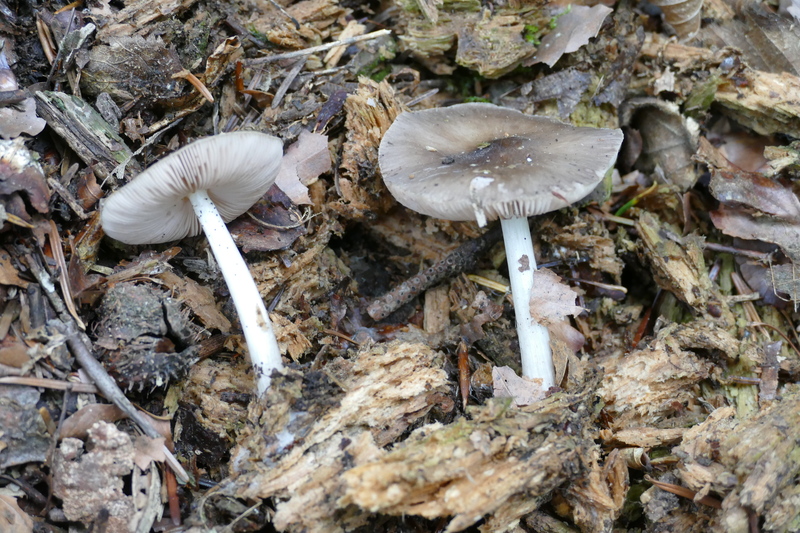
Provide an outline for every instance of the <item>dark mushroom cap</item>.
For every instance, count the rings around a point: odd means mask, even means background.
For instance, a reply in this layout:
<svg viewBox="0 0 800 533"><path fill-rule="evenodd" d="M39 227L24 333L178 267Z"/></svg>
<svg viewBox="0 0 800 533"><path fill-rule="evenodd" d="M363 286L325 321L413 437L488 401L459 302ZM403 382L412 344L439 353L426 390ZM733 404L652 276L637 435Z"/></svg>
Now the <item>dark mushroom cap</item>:
<svg viewBox="0 0 800 533"><path fill-rule="evenodd" d="M386 186L400 203L413 210L433 217L451 220L478 220L482 225L487 220L533 216L565 207L581 199L593 190L614 162L623 138L622 130L576 127L543 117L525 115L515 110L484 103L470 103L400 114L382 138L379 153L380 168Z"/></svg>
<svg viewBox="0 0 800 533"><path fill-rule="evenodd" d="M205 189L224 220L228 222L242 214L261 198L275 181L282 157L282 143L277 137L257 132L248 131L221 134L196 141L168 155L141 173L127 185L119 189L106 200L102 208L101 221L105 233L111 237L128 244L147 244L167 242L199 234L202 230L187 195Z"/></svg>

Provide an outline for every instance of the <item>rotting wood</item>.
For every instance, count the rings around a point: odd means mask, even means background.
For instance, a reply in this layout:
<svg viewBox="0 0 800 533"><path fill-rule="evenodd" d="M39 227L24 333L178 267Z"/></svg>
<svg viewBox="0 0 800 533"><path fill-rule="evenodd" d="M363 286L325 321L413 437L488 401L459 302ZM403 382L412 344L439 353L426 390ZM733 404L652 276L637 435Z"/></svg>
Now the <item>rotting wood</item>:
<svg viewBox="0 0 800 533"><path fill-rule="evenodd" d="M40 92L36 94L38 112L42 115L52 129L65 140L86 165L90 166L100 178L106 179L117 165L128 162L128 171L136 174L140 169L138 162L131 160L132 153L120 137L88 103L76 97L58 92Z"/></svg>

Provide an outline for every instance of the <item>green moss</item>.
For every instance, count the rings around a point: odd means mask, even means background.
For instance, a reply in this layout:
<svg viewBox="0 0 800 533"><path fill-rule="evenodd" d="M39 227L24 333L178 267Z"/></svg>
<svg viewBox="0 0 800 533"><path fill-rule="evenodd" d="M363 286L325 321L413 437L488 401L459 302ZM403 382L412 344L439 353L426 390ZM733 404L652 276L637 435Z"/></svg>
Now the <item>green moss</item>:
<svg viewBox="0 0 800 533"><path fill-rule="evenodd" d="M718 88L724 81L718 76L714 75L703 83L696 85L686 100L684 107L688 113L695 116L703 112L707 111L710 106L713 102Z"/></svg>
<svg viewBox="0 0 800 533"><path fill-rule="evenodd" d="M258 30L254 25L251 25L246 28L250 34L257 39L263 42L268 42L268 38L265 33Z"/></svg>
<svg viewBox="0 0 800 533"><path fill-rule="evenodd" d="M549 22L548 21L548 26L551 30L556 28L557 26L557 22L560 17L566 14L571 12L572 5L569 5L564 11L551 18Z"/></svg>

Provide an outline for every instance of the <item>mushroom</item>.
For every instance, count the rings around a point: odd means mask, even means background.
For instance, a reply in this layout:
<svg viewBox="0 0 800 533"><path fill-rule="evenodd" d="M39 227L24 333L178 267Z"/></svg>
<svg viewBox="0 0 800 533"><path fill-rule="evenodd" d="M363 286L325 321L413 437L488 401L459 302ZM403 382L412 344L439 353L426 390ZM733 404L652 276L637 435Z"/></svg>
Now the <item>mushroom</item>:
<svg viewBox="0 0 800 533"><path fill-rule="evenodd" d="M483 103L470 103L400 114L386 132L379 147L379 164L386 187L401 204L422 214L455 221L476 220L480 226L500 217L507 258L524 376L541 379L544 391L555 385L549 338L546 328L534 322L530 310L530 297L536 265L527 217L538 215L568 206L589 194L603 178L613 163L623 138L621 130L575 127L549 118L525 115L518 111Z"/></svg>
<svg viewBox="0 0 800 533"><path fill-rule="evenodd" d="M254 281L225 224L243 213L265 194L276 178L282 156L282 142L273 136L256 132L233 132L206 138L190 144L165 157L140 174L129 184L113 193L102 206L101 223L106 235L127 244L149 244L173 241L204 232L224 278L238 314L256 376L258 393L262 394L269 387L271 370L282 368L282 359L266 309Z"/></svg>

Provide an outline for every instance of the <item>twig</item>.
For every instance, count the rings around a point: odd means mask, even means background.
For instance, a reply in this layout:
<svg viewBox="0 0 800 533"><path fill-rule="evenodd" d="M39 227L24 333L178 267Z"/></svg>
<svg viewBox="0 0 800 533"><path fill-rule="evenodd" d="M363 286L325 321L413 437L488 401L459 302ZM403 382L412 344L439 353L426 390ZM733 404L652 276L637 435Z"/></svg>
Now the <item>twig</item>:
<svg viewBox="0 0 800 533"><path fill-rule="evenodd" d="M285 77L283 81L277 90L271 104L271 109L276 109L280 104L283 98L298 75L305 66L307 58L303 57L295 63Z"/></svg>
<svg viewBox="0 0 800 533"><path fill-rule="evenodd" d="M424 271L407 280L370 304L367 309L367 313L375 320L381 320L428 288L442 280L472 268L479 256L499 240L501 233L500 227L496 226L483 235L460 246L445 258Z"/></svg>
<svg viewBox="0 0 800 533"><path fill-rule="evenodd" d="M245 66L252 66L310 55L339 46L348 46L355 43L367 40L372 40L382 36L390 34L391 30L385 29L350 38L292 52L264 57L251 59L245 61Z"/></svg>
<svg viewBox="0 0 800 533"><path fill-rule="evenodd" d="M20 376L12 377L0 377L0 385L22 385L34 387L46 388L56 390L67 390L69 387L73 392L80 393L86 393L95 394L99 392L95 385L84 383L73 383L67 381L43 378L24 377Z"/></svg>
<svg viewBox="0 0 800 533"><path fill-rule="evenodd" d="M66 188L58 181L53 178L48 178L47 182L69 206L74 211L76 215L83 220L85 220L89 218L83 208Z"/></svg>
<svg viewBox="0 0 800 533"><path fill-rule="evenodd" d="M79 330L73 318L69 313L63 301L57 293L49 274L33 253L25 253L26 261L32 273L46 294L51 304L58 314L60 320L52 320L48 324L61 333L65 338L77 361L94 382L101 394L120 408L138 425L146 435L152 438L161 438L162 436L151 423L149 418L138 410L128 399L116 383L108 374L105 369L94 357L90 351L91 342L88 337ZM175 472L179 480L185 482L189 481L189 476L171 452L164 445L163 450L165 454L167 463Z"/></svg>

